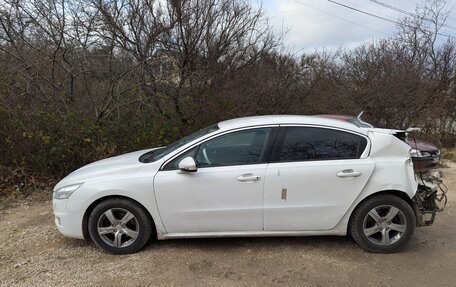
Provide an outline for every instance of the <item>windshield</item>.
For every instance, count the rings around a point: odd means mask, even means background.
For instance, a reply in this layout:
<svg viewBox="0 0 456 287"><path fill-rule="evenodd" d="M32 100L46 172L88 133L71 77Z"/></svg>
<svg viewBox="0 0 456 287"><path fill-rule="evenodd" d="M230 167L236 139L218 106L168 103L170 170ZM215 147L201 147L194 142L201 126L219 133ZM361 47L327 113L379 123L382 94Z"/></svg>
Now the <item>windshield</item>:
<svg viewBox="0 0 456 287"><path fill-rule="evenodd" d="M218 130L219 129L218 125L214 125L200 130L181 139L167 146L150 152L140 157L140 162L152 162L158 160L162 158L168 154L189 143L198 138Z"/></svg>

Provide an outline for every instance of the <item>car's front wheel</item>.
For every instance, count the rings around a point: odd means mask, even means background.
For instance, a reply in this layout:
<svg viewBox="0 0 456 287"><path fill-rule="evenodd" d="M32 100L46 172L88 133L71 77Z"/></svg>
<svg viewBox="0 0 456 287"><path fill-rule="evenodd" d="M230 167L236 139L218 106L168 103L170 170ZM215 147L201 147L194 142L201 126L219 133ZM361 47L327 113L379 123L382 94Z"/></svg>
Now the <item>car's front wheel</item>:
<svg viewBox="0 0 456 287"><path fill-rule="evenodd" d="M88 226L90 236L97 245L108 252L116 254L125 254L137 252L147 243L151 236L152 232L152 224L147 213L143 208L133 201L120 198L112 198L101 202L93 209L89 217Z"/></svg>
<svg viewBox="0 0 456 287"><path fill-rule="evenodd" d="M413 210L409 204L398 196L388 194L386 195L380 195L369 198L358 206L353 213L349 225L349 231L354 240L366 251L380 253L389 253L401 250L409 240L414 232L416 224L416 218Z"/></svg>

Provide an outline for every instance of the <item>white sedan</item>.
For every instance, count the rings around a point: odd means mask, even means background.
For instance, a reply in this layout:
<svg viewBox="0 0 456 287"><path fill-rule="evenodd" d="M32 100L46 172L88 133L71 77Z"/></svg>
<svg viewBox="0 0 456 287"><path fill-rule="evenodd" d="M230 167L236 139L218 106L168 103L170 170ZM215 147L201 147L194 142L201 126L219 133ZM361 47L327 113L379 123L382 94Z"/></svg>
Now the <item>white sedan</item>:
<svg viewBox="0 0 456 287"><path fill-rule="evenodd" d="M54 190L53 206L57 228L65 236L76 238L91 238L98 246L111 253L122 254L136 252L146 244L152 236L162 239L199 237L245 236L269 236L350 235L363 249L373 252L393 252L402 248L411 237L416 226L423 225L422 218L425 211L422 200L416 200L418 182L414 175L409 146L398 138L389 130L360 128L350 123L314 116L258 116L225 121L201 130L165 147L135 152L95 162L76 170L58 183Z"/></svg>

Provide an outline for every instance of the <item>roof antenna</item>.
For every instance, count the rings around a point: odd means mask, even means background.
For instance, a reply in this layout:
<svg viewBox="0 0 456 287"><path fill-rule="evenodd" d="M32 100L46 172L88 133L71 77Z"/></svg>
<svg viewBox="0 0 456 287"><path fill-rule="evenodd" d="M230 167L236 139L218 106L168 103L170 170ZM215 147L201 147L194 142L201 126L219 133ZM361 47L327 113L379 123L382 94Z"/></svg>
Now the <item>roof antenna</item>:
<svg viewBox="0 0 456 287"><path fill-rule="evenodd" d="M364 111L362 111L358 114L357 119L361 119L361 117L364 113Z"/></svg>

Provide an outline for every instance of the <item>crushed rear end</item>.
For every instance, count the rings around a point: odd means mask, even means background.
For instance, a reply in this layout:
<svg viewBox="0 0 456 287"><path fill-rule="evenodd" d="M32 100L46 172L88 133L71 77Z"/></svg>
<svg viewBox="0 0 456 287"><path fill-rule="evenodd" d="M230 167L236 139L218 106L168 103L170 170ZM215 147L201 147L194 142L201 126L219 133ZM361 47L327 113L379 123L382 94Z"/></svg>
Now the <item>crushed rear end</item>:
<svg viewBox="0 0 456 287"><path fill-rule="evenodd" d="M429 226L433 224L436 214L443 211L447 203L447 188L443 182L442 178L442 174L440 170L435 169L421 169L420 166L416 166L416 162L410 154L411 161L414 166L415 177L418 184L417 190L413 199L413 207L415 211L417 222L417 226ZM408 144L408 134L415 131L415 129L410 129L406 131L400 130L386 130L400 140Z"/></svg>
<svg viewBox="0 0 456 287"><path fill-rule="evenodd" d="M412 156L412 161L414 166L415 176L418 182L418 186L415 197L413 199L415 212L417 219L417 226L429 226L433 224L437 213L443 211L447 203L447 188L443 182L442 178L442 174L439 170L430 168L430 166L424 169L418 164L417 159ZM406 143L410 145L408 138L408 134L416 129L410 129L406 131L402 131L398 130L394 131L394 135ZM436 167L436 164L431 167Z"/></svg>
<svg viewBox="0 0 456 287"><path fill-rule="evenodd" d="M418 172L416 175L418 182L418 188L415 197L413 198L415 211L417 219L417 226L428 226L433 224L436 214L443 211L447 203L447 188L441 178L441 172L436 170L436 171L423 174Z"/></svg>

